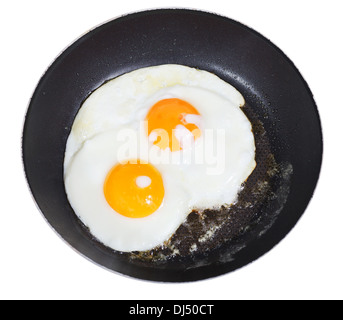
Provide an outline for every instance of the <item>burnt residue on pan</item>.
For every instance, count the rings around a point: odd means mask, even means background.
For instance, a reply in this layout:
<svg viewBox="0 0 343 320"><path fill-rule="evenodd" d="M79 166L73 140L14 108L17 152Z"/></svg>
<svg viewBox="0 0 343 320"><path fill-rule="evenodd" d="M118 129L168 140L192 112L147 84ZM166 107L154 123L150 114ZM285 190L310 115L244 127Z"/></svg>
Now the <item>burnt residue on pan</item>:
<svg viewBox="0 0 343 320"><path fill-rule="evenodd" d="M131 263L145 267L161 268L184 265L188 269L194 268L215 263L226 263L234 259L235 254L245 247L249 241L261 236L272 226L286 202L290 188L290 181L293 171L292 165L288 163L278 163L273 154L270 140L263 124L259 117L249 105L245 104L242 110L250 120L255 140L256 152L256 167L243 186L236 202L228 206L223 206L218 210L192 211L170 239L152 250L139 252L118 252L102 244L92 235L87 227L78 219L78 223L97 248L106 252L112 252L116 255L120 255L122 259L131 261Z"/></svg>
<svg viewBox="0 0 343 320"><path fill-rule="evenodd" d="M255 159L257 164L255 169L245 183L235 203L229 206L223 206L218 210L191 211L186 220L178 229L171 238L162 245L152 250L142 252L122 253L136 263L151 264L163 267L165 263L178 262L184 262L190 267L206 264L206 257L212 252L221 250L220 259L224 262L232 258L232 254L239 250L245 244L239 244L239 238L259 224L263 219L266 226L271 226L287 197L288 193L289 178L292 171L291 166L277 163L273 154L267 133L262 123L251 107L247 103L242 109L252 124L252 129L255 137L256 153ZM273 204L275 208L272 215L265 217L265 212L271 211L263 209ZM267 230L257 230L260 235Z"/></svg>

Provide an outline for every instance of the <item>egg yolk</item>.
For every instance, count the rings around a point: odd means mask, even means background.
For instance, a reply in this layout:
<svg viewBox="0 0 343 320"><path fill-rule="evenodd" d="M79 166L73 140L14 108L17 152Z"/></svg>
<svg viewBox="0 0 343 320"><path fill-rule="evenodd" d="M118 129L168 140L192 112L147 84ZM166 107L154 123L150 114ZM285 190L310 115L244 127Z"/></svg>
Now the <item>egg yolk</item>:
<svg viewBox="0 0 343 320"><path fill-rule="evenodd" d="M118 213L126 217L133 218L142 218L150 215L156 211L162 204L164 197L164 189L162 176L156 168L149 164L141 164L139 160L131 160L123 164L118 164L113 167L108 174L105 180L104 187L104 195L109 205Z"/></svg>
<svg viewBox="0 0 343 320"><path fill-rule="evenodd" d="M175 129L180 125L184 126L187 129L193 134L194 139L201 137L201 131L196 124L187 122L187 115L201 115L192 105L185 101L177 98L173 98L169 99L165 99L158 102L150 109L146 117L148 127L147 131L148 137L153 132L157 133L157 138L153 143L163 149L169 147L171 151L178 151L182 149L180 142L175 135Z"/></svg>

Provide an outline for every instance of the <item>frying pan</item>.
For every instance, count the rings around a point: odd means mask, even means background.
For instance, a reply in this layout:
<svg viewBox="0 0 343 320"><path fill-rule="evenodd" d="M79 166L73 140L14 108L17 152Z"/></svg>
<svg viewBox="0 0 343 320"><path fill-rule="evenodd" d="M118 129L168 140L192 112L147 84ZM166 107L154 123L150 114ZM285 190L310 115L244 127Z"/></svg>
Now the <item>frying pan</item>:
<svg viewBox="0 0 343 320"><path fill-rule="evenodd" d="M305 210L314 192L319 176L322 158L322 137L320 120L314 99L308 86L297 69L281 50L261 35L248 27L228 18L202 11L181 9L159 9L128 14L106 23L92 30L70 45L51 65L41 79L31 99L24 126L22 144L23 160L26 177L34 199L47 221L58 234L79 253L88 259L105 268L124 275L147 280L173 282L193 281L212 277L233 271L252 262L270 250L283 239L295 225ZM63 165L66 142L74 119L82 103L89 94L105 82L116 77L139 68L163 64L180 64L212 72L238 89L243 95L256 120L263 125L271 152L281 171L271 186L273 197L266 198L256 211L254 217L247 226L226 243L202 254L195 259L172 259L160 264L141 261L110 249L97 242L76 217L68 201L64 187L63 174Z"/></svg>

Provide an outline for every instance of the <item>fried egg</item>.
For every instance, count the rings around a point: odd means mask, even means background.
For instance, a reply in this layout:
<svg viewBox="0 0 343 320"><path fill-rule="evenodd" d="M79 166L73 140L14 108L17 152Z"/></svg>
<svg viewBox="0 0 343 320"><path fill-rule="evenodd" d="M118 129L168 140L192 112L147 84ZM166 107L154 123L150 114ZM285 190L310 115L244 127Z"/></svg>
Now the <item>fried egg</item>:
<svg viewBox="0 0 343 320"><path fill-rule="evenodd" d="M118 149L121 143L117 141L118 130L110 130L96 136L86 142L73 158L69 171L65 178L65 184L69 200L75 212L90 231L100 242L114 249L127 252L132 251L142 251L150 249L162 243L169 238L184 220L188 213L187 192L179 186L178 180L168 173L142 159L132 158L126 161L118 158Z"/></svg>
<svg viewBox="0 0 343 320"><path fill-rule="evenodd" d="M209 72L179 65L162 65L135 70L107 82L92 93L82 105L75 119L67 142L64 165L66 194L76 214L98 240L113 249L124 252L149 250L167 241L184 221L192 210L210 209L232 204L237 198L243 184L255 168L255 145L251 124L241 109L245 102L243 96L232 86Z"/></svg>

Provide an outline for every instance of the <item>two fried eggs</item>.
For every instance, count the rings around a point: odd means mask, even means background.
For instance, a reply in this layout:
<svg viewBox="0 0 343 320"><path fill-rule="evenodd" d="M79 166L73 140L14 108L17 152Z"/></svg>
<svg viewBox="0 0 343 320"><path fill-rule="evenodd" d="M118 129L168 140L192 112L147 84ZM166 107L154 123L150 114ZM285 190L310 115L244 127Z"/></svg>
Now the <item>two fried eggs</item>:
<svg viewBox="0 0 343 320"><path fill-rule="evenodd" d="M92 93L82 105L75 119L67 141L64 165L65 186L68 199L77 216L89 229L92 235L105 245L115 250L125 252L150 250L168 240L192 211L216 208L234 203L244 183L255 168L255 143L250 122L241 109L245 102L243 96L232 86L209 72L179 65L162 65L135 70L107 82Z"/></svg>

